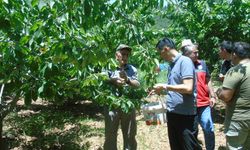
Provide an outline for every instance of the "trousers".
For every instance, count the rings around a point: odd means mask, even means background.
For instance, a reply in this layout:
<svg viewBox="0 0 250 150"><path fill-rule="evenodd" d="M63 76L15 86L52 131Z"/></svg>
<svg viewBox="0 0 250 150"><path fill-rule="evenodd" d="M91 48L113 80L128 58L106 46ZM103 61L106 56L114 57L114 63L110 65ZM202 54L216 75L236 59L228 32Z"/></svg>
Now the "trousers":
<svg viewBox="0 0 250 150"><path fill-rule="evenodd" d="M167 116L168 120L167 124L168 128L168 134L171 150L202 150L202 147L200 146L198 141L194 134L196 133L197 122L196 115L183 115L172 113L167 112Z"/></svg>
<svg viewBox="0 0 250 150"><path fill-rule="evenodd" d="M120 123L123 136L124 150L136 150L137 148L137 143L135 138L137 130L136 121L136 115L135 110L130 111L132 112L126 113L125 113L120 109L109 110L108 108L105 108L104 112L105 120L105 135L104 150L117 150L117 134Z"/></svg>

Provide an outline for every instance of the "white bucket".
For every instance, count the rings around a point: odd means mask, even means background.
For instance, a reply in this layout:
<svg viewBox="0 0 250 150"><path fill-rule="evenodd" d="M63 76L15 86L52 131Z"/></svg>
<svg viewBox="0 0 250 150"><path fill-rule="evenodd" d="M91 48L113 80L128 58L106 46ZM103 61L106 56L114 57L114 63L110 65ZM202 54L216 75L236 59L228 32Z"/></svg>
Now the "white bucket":
<svg viewBox="0 0 250 150"><path fill-rule="evenodd" d="M166 111L166 104L164 102L160 101L156 102L151 102L147 104L145 104L142 106L142 110L146 124L149 125L156 125L163 124L167 122Z"/></svg>

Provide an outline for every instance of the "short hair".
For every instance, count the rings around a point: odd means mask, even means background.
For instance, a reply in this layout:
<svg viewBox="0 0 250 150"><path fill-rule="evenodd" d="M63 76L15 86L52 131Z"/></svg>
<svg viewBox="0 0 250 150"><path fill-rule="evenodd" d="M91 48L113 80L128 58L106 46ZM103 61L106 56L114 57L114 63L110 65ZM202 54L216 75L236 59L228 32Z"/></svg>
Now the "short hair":
<svg viewBox="0 0 250 150"><path fill-rule="evenodd" d="M190 54L191 51L192 53L193 49L197 49L199 47L197 45L191 44L192 45L188 45L181 47L182 54L185 55L185 56Z"/></svg>
<svg viewBox="0 0 250 150"><path fill-rule="evenodd" d="M169 38L166 37L164 38L161 40L160 39L156 45L156 48L160 50L161 50L166 46L172 49L175 49L175 44L173 40Z"/></svg>
<svg viewBox="0 0 250 150"><path fill-rule="evenodd" d="M229 53L232 53L233 47L233 42L224 40L223 42L219 44L220 47L224 49Z"/></svg>
<svg viewBox="0 0 250 150"><path fill-rule="evenodd" d="M233 46L233 51L238 57L243 58L250 58L250 44L245 42L235 42Z"/></svg>

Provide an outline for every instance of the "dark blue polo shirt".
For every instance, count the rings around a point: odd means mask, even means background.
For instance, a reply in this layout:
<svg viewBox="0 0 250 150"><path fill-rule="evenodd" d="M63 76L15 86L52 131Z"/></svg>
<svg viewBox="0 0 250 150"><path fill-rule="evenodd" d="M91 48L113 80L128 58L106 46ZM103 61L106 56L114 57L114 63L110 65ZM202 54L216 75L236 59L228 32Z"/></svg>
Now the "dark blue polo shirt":
<svg viewBox="0 0 250 150"><path fill-rule="evenodd" d="M138 80L137 75L137 70L133 65L127 64L126 64L124 68L124 70L127 74L128 78L132 79L133 80ZM118 68L114 71L110 71L109 73L109 77L112 78L119 77L119 74L121 70L121 68Z"/></svg>
<svg viewBox="0 0 250 150"><path fill-rule="evenodd" d="M178 54L172 63L169 68L168 80L168 84L170 85L174 85L183 84L183 79L187 79L190 78L194 79L194 84L193 93L191 94L183 94L176 92L172 91L168 91L167 98L167 108L168 112L173 113L184 115L195 115L196 113L196 85L195 70L194 65L190 58L189 58L180 54Z"/></svg>

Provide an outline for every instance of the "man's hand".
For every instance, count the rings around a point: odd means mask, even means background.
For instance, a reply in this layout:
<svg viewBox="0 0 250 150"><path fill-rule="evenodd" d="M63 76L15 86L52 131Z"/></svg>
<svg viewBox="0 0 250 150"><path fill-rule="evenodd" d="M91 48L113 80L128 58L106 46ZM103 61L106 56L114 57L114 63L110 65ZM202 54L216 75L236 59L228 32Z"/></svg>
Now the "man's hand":
<svg viewBox="0 0 250 150"><path fill-rule="evenodd" d="M120 86L118 87L125 85L126 83L124 79L119 77L115 78L111 78L110 81L113 85Z"/></svg>
<svg viewBox="0 0 250 150"><path fill-rule="evenodd" d="M223 74L219 74L219 76L218 77L221 82L223 82L224 78L224 75Z"/></svg>
<svg viewBox="0 0 250 150"><path fill-rule="evenodd" d="M124 70L119 72L120 78L124 79L126 82L128 79L127 74Z"/></svg>
<svg viewBox="0 0 250 150"><path fill-rule="evenodd" d="M153 87L154 93L155 93L159 95L161 94L162 90L167 90L167 84L157 83L159 84L155 84Z"/></svg>
<svg viewBox="0 0 250 150"><path fill-rule="evenodd" d="M211 97L210 100L210 106L211 108L214 107L216 99L215 97Z"/></svg>

